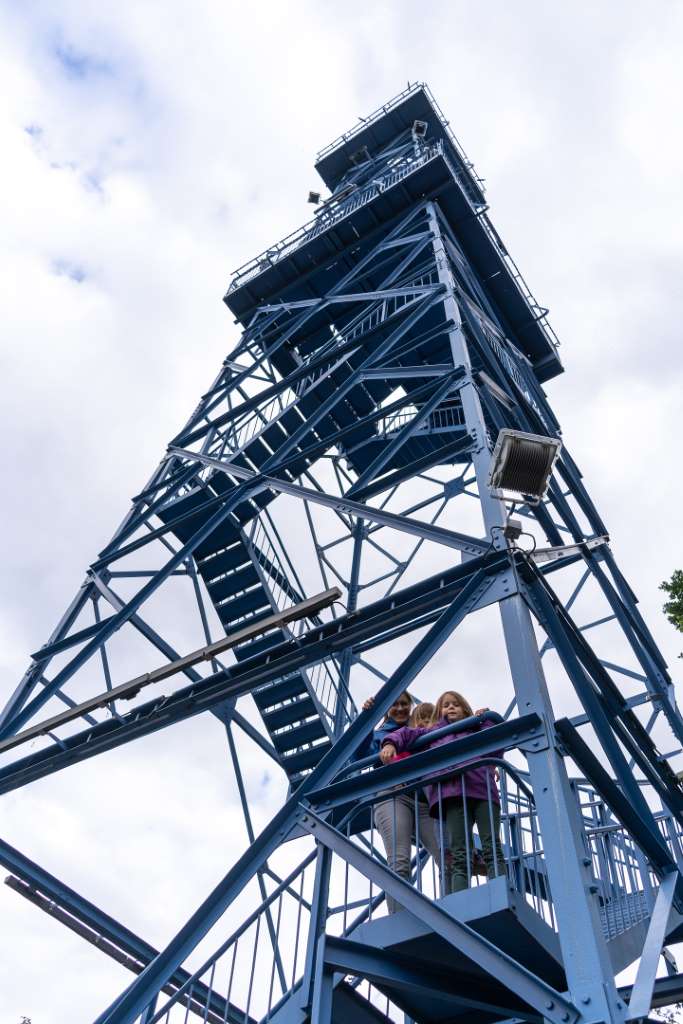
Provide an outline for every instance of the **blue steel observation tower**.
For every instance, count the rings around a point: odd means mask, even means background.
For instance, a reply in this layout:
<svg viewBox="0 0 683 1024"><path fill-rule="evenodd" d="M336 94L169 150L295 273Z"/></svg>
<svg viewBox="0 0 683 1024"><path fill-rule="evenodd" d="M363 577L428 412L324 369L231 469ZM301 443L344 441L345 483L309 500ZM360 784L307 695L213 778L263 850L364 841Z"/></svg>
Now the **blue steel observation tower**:
<svg viewBox="0 0 683 1024"><path fill-rule="evenodd" d="M482 185L427 87L417 83L321 151L315 165L330 195L318 203L312 220L235 272L225 297L242 335L113 535L88 568L82 585L6 703L0 719L0 792L7 793L101 753L197 716L223 729L248 841L242 854L162 950L2 840L0 848L8 886L121 964L132 978L96 1024L202 1021L206 1024L377 1024L389 1021L448 1024L530 1021L577 1024L647 1020L652 1008L683 1000L683 981L669 947L683 939L683 792L675 770L683 739L671 678L610 547L608 534L564 441L541 500L491 487L497 438L533 435L552 447L561 434L543 387L562 371L556 337L491 222ZM373 728L406 688L433 700L430 663L470 614L484 616L508 668L491 693L495 725L384 766L359 754ZM398 874L378 835L375 808L390 793L418 802L425 778L474 764L496 769L501 796L500 850L483 876L476 832L466 846L468 889L447 893L445 843L437 864L415 835L409 879ZM282 806L259 835L253 825L244 747L284 780ZM118 675L110 651L131 643L135 674ZM377 690L373 709L358 712L358 691ZM524 449L512 469L532 471ZM618 975L633 964L631 985L618 985ZM577 713L561 714L570 693ZM189 631L175 635L180 614Z"/></svg>

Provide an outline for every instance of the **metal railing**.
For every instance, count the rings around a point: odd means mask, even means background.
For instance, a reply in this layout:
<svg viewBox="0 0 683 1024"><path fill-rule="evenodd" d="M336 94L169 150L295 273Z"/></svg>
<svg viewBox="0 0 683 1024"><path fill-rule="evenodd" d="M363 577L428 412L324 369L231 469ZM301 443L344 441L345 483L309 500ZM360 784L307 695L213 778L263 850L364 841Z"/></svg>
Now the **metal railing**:
<svg viewBox="0 0 683 1024"><path fill-rule="evenodd" d="M446 773L378 793L354 805L336 827L344 837L430 899L439 900L456 891L506 878L506 889L522 897L552 930L557 931L554 903L545 866L543 844L534 798L524 773L502 758L485 756L450 774L461 781L461 797L455 811L459 830L454 828L453 803L446 793ZM268 1024L302 985L312 917L316 854L314 850L274 888L238 929L230 934L181 987L170 984L139 1024L186 1024L190 1013L204 1024ZM588 785L580 783L575 787L593 879L592 891L599 905L605 937L609 941L648 918L657 884L637 846ZM360 868L333 854L325 929L328 935L352 938L357 927L402 910ZM348 975L335 981L349 985L391 1020L402 1021L402 1014L385 994L360 977ZM676 857L680 857L683 830L666 812L656 815L661 834ZM467 775L476 769L486 769L486 797L476 796ZM376 760L366 757L350 773L372 774ZM401 829L406 830L405 813L409 814L407 846L401 847ZM425 798L424 787L430 787L431 815Z"/></svg>
<svg viewBox="0 0 683 1024"><path fill-rule="evenodd" d="M306 242L321 234L379 195L394 186L430 161L443 154L443 146L440 141L424 148L419 155L409 155L398 165L392 168L369 186L355 192L338 204L331 204L330 209L323 215L314 218L235 271L228 290L228 294L271 266Z"/></svg>
<svg viewBox="0 0 683 1024"><path fill-rule="evenodd" d="M421 90L425 92L436 114L443 129L455 151L466 169L471 180L470 191L473 185L480 193L484 192L484 181L477 174L472 163L451 128L429 88L425 83L418 82L411 84L385 104L374 111L368 116L360 119L360 124L355 128L344 133L317 153L315 162L317 164L336 149L342 146L404 101L407 97Z"/></svg>
<svg viewBox="0 0 683 1024"><path fill-rule="evenodd" d="M438 432L450 431L464 428L465 424L464 413L461 404L448 404L435 409L415 431L416 436ZM411 405L407 408L393 413L377 422L377 433L386 436L391 436L398 432L402 427L413 421L419 413L419 406Z"/></svg>
<svg viewBox="0 0 683 1024"><path fill-rule="evenodd" d="M276 607L280 611L291 605L292 601L301 599L301 595L287 583L292 572L285 566L286 554L282 552L262 513L252 523L249 538L255 556L266 578L271 595ZM325 717L329 726L333 726L338 708L342 709L342 719L344 728L355 715L355 706L340 676L336 662L332 659L328 659L305 671L305 675L313 691L318 709ZM301 619L290 626L296 636L303 634L315 624L309 619ZM301 723L296 722L280 731L294 728ZM316 744L305 744L306 748Z"/></svg>
<svg viewBox="0 0 683 1024"><path fill-rule="evenodd" d="M273 1009L286 993L296 986L303 968L310 920L310 903L313 887L315 854L311 854L273 890L190 976L183 985L178 987L164 999L160 998L139 1017L140 1024L187 1024L190 1012L204 1024L252 1024L257 1021L269 1022Z"/></svg>

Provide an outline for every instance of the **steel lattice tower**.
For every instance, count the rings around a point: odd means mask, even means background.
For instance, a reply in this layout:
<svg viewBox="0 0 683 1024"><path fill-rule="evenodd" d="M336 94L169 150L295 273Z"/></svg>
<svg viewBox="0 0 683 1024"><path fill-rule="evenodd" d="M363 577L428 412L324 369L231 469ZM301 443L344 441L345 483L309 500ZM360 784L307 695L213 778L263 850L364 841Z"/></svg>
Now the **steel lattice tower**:
<svg viewBox="0 0 683 1024"><path fill-rule="evenodd" d="M524 550L505 532L510 506L487 485L492 450L501 428L559 438L559 427L541 386L562 371L554 333L488 218L482 186L426 86L415 84L318 154L316 167L330 193L308 223L236 272L224 300L242 327L242 336L106 547L91 564L82 586L7 702L0 721L1 793L203 712L223 722L249 841L247 849L161 952L3 841L0 852L10 885L137 975L97 1024L197 1020L205 1022L479 1022L544 1019L558 1023L636 1020L683 996L683 981L666 946L683 938L682 793L676 774L652 738L656 719L671 759L681 747L683 728L667 669L610 549L608 534L564 445L543 502L516 508L537 547ZM410 884L389 869L377 840L373 809L380 795L399 786L412 795L426 775L476 760L499 766L504 864L491 880L445 896L422 850L413 859ZM499 724L450 743L381 767L356 755L373 727L406 687L427 693L430 662L469 615L487 615L501 635L510 675L495 692ZM235 732L287 778L287 797L270 824L255 836ZM134 678L115 676L108 651L131 637L144 652ZM179 600L198 637L195 651L180 650L172 632ZM376 679L375 707L358 714L356 679ZM559 718L552 704L571 690L581 713ZM619 990L616 975L638 961L635 984ZM387 916L385 892L405 909ZM655 979L662 955L669 976ZM157 626L172 604L168 630Z"/></svg>

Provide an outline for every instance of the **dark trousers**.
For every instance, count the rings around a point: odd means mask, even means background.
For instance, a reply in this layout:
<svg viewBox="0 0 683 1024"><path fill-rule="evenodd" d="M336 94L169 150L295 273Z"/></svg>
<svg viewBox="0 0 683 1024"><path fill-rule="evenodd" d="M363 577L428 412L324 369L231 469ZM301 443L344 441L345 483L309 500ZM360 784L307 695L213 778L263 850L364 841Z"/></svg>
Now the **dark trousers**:
<svg viewBox="0 0 683 1024"><path fill-rule="evenodd" d="M476 825L480 840L482 856L489 879L505 873L505 868L499 840L500 820L500 807L494 801L456 798L445 802L445 817L446 833L450 856L447 859L447 867L446 892L456 892L468 888L473 866L474 845L473 840L474 826Z"/></svg>

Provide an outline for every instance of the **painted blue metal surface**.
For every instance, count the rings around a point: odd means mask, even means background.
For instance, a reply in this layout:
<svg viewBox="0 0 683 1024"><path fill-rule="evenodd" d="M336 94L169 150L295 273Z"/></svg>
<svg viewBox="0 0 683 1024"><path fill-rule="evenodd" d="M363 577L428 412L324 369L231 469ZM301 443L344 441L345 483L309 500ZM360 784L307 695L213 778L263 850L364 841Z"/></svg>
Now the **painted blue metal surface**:
<svg viewBox="0 0 683 1024"><path fill-rule="evenodd" d="M311 220L237 271L224 298L242 328L241 338L88 572L83 586L11 695L0 718L0 737L15 736L76 696L112 688L108 643L134 634L171 661L179 658L173 623L149 625L144 608L175 579L208 645L214 630L260 620L303 599L315 579L343 590L340 606L241 644L230 664L214 658L203 672L191 667L172 693L82 714L78 731L53 731L28 753L7 752L0 766L1 794L209 710L223 722L247 839L247 849L165 948L159 952L3 843L0 857L40 901L47 898L136 957L140 974L98 1018L98 1024L253 1021L281 1024L346 1020L479 1024L510 1018L593 1024L634 1019L681 986L654 983L659 954L682 933L683 794L675 769L658 749L651 729L665 725L667 747L679 758L683 732L670 678L565 441L544 503L517 507L538 551L523 551L502 532L511 509L486 486L493 443L502 427L555 436L560 427L541 385L562 371L556 337L489 219L483 187L428 88L417 83L321 152L315 165L331 192ZM497 604L511 687L500 724L382 768L354 753L404 689L429 687L428 664L468 615ZM430 859L417 813L421 782L438 772L465 773L475 763L500 772L500 853L487 866L482 836L466 839L467 890L449 893L448 807L433 808L439 857ZM256 835L233 724L288 781L288 797L261 834ZM397 795L415 810L415 833L408 874L377 840L379 807ZM543 659L551 652L580 713L557 720ZM358 680L364 672L381 681L372 711L357 711ZM227 939L217 929L238 896L252 902ZM615 976L644 953L634 991L616 989ZM258 728L239 708L252 697L261 720ZM408 909L387 917L385 893ZM475 499L480 525L461 527ZM393 673L373 661L378 651L393 657ZM585 598L591 610L581 626L573 617ZM493 834L494 801L489 783L486 808ZM198 967L194 955L200 942L212 947ZM621 692L623 678L643 688L639 694ZM291 850L307 848L293 868Z"/></svg>

